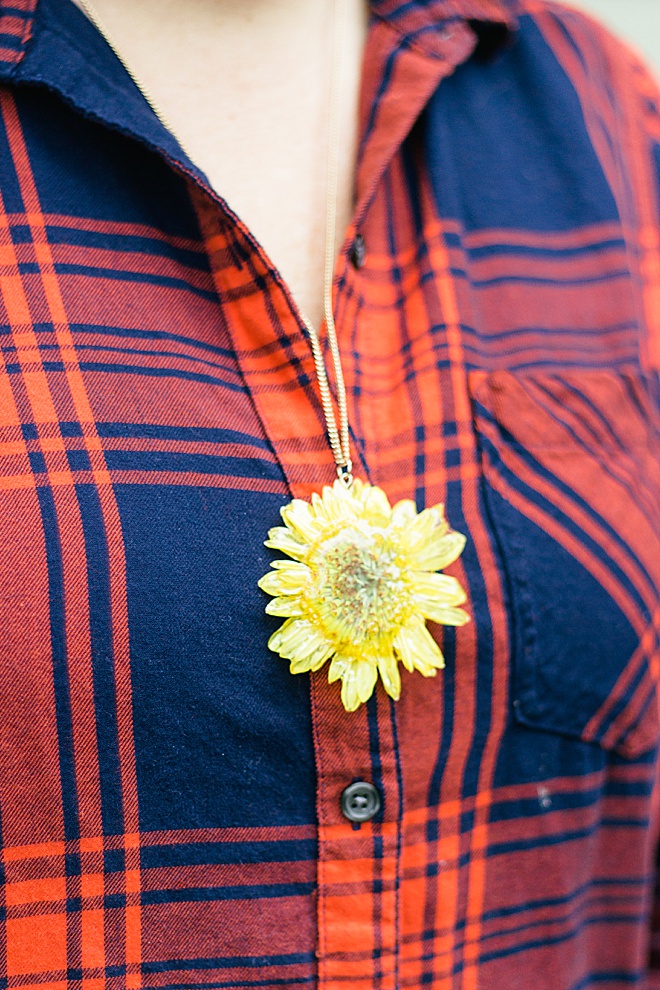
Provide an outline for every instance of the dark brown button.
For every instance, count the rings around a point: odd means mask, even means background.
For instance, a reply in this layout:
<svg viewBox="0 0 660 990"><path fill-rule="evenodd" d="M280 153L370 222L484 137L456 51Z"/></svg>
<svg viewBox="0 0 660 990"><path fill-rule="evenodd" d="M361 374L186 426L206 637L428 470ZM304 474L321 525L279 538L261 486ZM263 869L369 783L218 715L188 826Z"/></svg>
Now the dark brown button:
<svg viewBox="0 0 660 990"><path fill-rule="evenodd" d="M377 814L381 806L381 799L378 791L373 784L363 781L357 781L346 787L341 796L341 809L344 816L350 821L356 823L362 823L370 820Z"/></svg>
<svg viewBox="0 0 660 990"><path fill-rule="evenodd" d="M358 233L354 239L350 254L352 264L357 269L361 269L365 263L366 255L366 247L363 235Z"/></svg>

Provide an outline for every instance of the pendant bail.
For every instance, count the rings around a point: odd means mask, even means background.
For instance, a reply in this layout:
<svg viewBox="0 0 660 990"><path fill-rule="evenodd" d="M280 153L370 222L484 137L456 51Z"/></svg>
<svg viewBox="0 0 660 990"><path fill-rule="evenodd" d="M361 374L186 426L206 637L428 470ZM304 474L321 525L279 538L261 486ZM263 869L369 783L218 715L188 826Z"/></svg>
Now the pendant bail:
<svg viewBox="0 0 660 990"><path fill-rule="evenodd" d="M352 472L353 466L350 457L345 463L337 466L337 475L340 481L348 491L350 489L354 480Z"/></svg>

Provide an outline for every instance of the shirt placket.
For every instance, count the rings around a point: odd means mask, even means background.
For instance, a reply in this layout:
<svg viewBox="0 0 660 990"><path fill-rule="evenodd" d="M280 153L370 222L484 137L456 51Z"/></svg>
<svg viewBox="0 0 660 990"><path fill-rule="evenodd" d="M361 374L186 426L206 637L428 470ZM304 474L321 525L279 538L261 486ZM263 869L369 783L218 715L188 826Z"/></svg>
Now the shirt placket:
<svg viewBox="0 0 660 990"><path fill-rule="evenodd" d="M311 675L311 699L317 775L318 859L317 888L317 936L318 987L343 990L359 985L387 990L399 986L399 901L402 805L402 788L395 706L381 690L356 712L346 713L340 701L338 684L328 685L326 670ZM336 476L327 440L310 346L288 290L240 220L221 212L206 195L193 193L223 308L247 387L295 497L307 498ZM377 18L370 32L362 94L361 146L357 177L357 208L335 271L335 309L343 364L349 388L349 417L359 398L350 392L354 369L347 340L341 348L343 310L361 274L355 260L355 244L362 246L359 232L382 176L435 88L473 49L476 37L462 21L437 34L432 52L404 43L388 22ZM352 785L359 801L376 792L381 806L369 820L355 821L342 798ZM357 437L355 443L356 474L368 479L369 467L356 456L367 438ZM264 520L264 531L278 521ZM360 361L369 361L369 354L361 353Z"/></svg>

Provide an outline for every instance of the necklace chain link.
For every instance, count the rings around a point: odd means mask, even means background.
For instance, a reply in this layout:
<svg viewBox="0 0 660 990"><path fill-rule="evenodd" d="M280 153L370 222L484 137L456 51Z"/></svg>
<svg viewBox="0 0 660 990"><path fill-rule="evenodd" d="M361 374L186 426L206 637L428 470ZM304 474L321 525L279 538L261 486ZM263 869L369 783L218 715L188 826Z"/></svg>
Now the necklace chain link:
<svg viewBox="0 0 660 990"><path fill-rule="evenodd" d="M303 313L299 314L310 341L329 443L336 463L338 477L349 489L353 481L346 390L334 317L332 296L334 267L339 161L340 125L339 104L343 86L343 71L345 59L341 57L345 39L347 0L334 0L333 13L332 65L327 161L323 304L323 316L335 380L338 423L327 371L320 334ZM141 78L128 63L90 0L78 0L90 20L101 34L163 126L175 137L185 154L192 159L185 146Z"/></svg>

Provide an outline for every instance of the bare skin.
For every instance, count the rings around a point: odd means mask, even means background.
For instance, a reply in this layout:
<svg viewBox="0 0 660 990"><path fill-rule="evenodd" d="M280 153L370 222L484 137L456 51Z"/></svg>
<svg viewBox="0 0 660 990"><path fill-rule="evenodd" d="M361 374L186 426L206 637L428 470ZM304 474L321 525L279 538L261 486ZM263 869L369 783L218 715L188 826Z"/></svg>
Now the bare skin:
<svg viewBox="0 0 660 990"><path fill-rule="evenodd" d="M128 0L93 0L96 9L125 60L137 74L194 161L206 173L212 185L257 237L289 286L300 309L318 326L321 320L326 189L326 155L330 100L332 0ZM340 96L341 142L337 230L340 242L352 215L358 89L368 13L367 0L349 0L345 39L340 55L344 60L344 85Z"/></svg>

